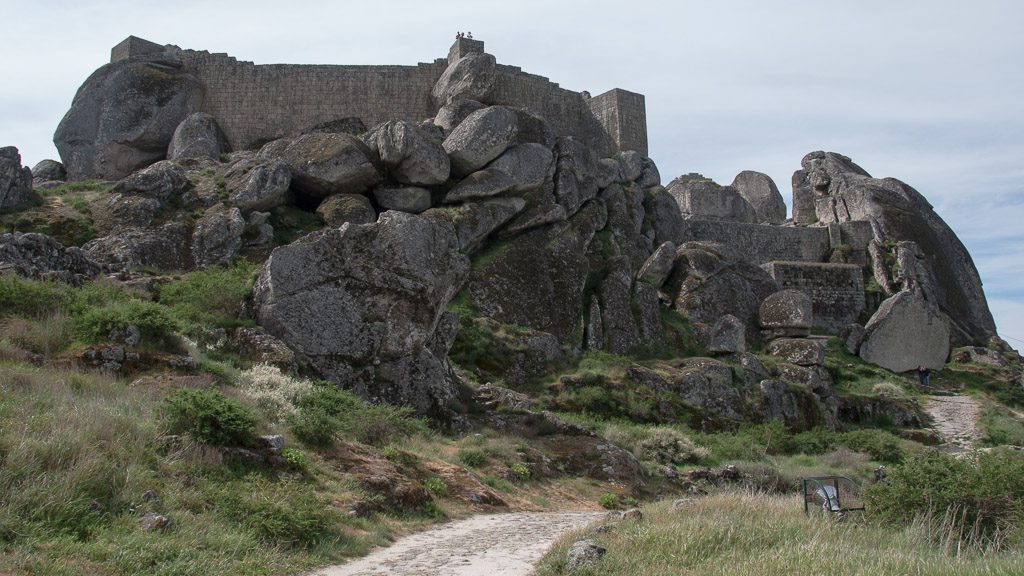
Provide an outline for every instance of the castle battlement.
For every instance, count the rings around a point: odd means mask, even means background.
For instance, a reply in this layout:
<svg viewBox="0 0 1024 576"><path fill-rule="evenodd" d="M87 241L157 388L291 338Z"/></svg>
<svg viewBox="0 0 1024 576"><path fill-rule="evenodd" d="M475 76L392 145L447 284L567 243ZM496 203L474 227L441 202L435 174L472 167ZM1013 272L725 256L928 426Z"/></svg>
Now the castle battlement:
<svg viewBox="0 0 1024 576"><path fill-rule="evenodd" d="M215 117L233 149L251 148L280 137L294 135L311 126L343 118L359 117L367 127L389 120L423 121L438 112L430 96L434 85L449 65L470 54L485 53L484 41L460 38L453 43L447 57L415 65L338 65L256 64L223 54L164 46L131 35L111 50L111 63L132 60L177 68L196 77L204 87L201 109ZM648 154L645 104L643 95L616 88L591 99L588 94L567 90L545 77L526 73L519 67L500 64L495 67L495 88L487 103L523 107L544 117L560 136L572 136L607 154L629 149Z"/></svg>

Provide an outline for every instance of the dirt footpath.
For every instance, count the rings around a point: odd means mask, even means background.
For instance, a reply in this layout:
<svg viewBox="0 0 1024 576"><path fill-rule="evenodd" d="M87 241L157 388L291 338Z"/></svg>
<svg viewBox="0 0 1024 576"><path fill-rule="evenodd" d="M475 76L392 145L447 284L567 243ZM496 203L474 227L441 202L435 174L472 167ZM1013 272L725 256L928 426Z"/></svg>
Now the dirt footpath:
<svg viewBox="0 0 1024 576"><path fill-rule="evenodd" d="M605 512L559 513L537 513L528 512L477 516L437 527L427 531L402 538L389 547L375 551L365 557L346 564L326 568L316 572L316 576L528 576L536 563L560 535L568 531L582 527L605 516Z"/></svg>
<svg viewBox="0 0 1024 576"><path fill-rule="evenodd" d="M981 440L981 433L977 425L980 416L981 406L979 402L973 398L966 396L929 396L924 402L925 411L930 415L934 422L932 428L943 440L944 444L959 452L970 450Z"/></svg>

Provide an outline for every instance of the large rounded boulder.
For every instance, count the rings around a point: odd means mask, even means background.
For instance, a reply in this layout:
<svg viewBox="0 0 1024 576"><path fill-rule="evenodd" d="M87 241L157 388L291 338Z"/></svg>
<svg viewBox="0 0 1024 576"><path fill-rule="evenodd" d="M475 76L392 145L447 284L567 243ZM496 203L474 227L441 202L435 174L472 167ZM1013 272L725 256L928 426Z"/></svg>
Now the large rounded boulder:
<svg viewBox="0 0 1024 576"><path fill-rule="evenodd" d="M166 158L168 147L176 129L183 119L199 107L202 97L202 85L196 77L171 67L142 62L122 61L103 66L94 72L78 90L70 108L55 131L54 142L71 180L96 179L116 180L150 164Z"/></svg>

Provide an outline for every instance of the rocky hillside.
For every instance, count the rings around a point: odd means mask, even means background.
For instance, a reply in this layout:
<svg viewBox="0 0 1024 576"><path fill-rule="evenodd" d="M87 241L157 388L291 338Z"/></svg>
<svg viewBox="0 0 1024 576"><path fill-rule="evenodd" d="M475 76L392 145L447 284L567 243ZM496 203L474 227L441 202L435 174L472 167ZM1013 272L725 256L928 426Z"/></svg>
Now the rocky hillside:
<svg viewBox="0 0 1024 576"><path fill-rule="evenodd" d="M64 165L48 160L28 171L12 147L0 157L2 204L13 232L0 239L3 266L21 275L75 283L104 276L136 286L153 287L166 273L223 266L243 258L259 264L259 274L243 315L259 325L245 338L294 355L296 367L374 401L403 405L450 425L461 426L475 385L490 382L522 390L593 352L682 360L628 371L630 386L672 396L665 414L707 429L780 419L793 428L838 427L844 410L825 364L825 341L815 315L856 299L855 314L838 332L845 348L869 362L900 373L920 366L942 367L954 345L987 346L1002 353L976 270L965 248L919 193L896 179L874 179L846 156L813 151L793 177L794 216L787 220L781 194L768 176L747 170L725 187L697 175L679 177L664 188L655 162L631 150L602 158L586 143L557 135L547 120L528 110L493 104L486 88L492 67L476 65L478 53L452 62L431 93L438 107L436 117L419 122L391 121L366 129L358 119L343 119L267 143L257 150L229 151L214 117L195 110L194 88L159 61L126 61L104 66L83 85L55 137L71 175L133 172L117 181L66 181ZM793 255L807 271L834 264L861 288L781 279L772 267L720 234L725 230L756 234L782 246L785 238L825 237L832 251L821 256ZM108 129L123 124L138 127L140 138L122 139ZM81 232L58 239L26 230L56 232L72 228ZM113 91L131 100L100 106Z"/></svg>

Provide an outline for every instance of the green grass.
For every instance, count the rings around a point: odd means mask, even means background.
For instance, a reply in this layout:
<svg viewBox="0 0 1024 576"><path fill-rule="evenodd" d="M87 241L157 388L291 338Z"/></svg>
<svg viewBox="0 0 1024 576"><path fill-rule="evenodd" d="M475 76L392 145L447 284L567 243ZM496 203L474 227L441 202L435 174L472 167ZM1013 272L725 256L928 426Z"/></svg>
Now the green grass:
<svg viewBox="0 0 1024 576"><path fill-rule="evenodd" d="M840 574L847 576L874 576L895 574L962 575L1008 575L1024 573L1024 555L1018 552L979 554L965 551L959 555L934 543L933 532L924 525L894 528L869 524L854 514L842 522L816 514L805 516L798 496L767 496L762 494L726 492L695 500L691 506L675 511L668 500L643 507L644 519L619 522L611 532L585 536L609 551L596 566L572 573L582 576L677 576L686 574L703 575L801 575ZM580 533L564 537L543 559L537 572L538 576L566 575L565 560L569 545L584 535Z"/></svg>
<svg viewBox="0 0 1024 576"><path fill-rule="evenodd" d="M251 296L256 265L244 260L240 260L224 268L217 267L189 273L175 281L160 287L158 294L160 304L169 308L171 313L185 328L190 335L198 337L212 329L236 327L247 323L238 319L244 301Z"/></svg>

